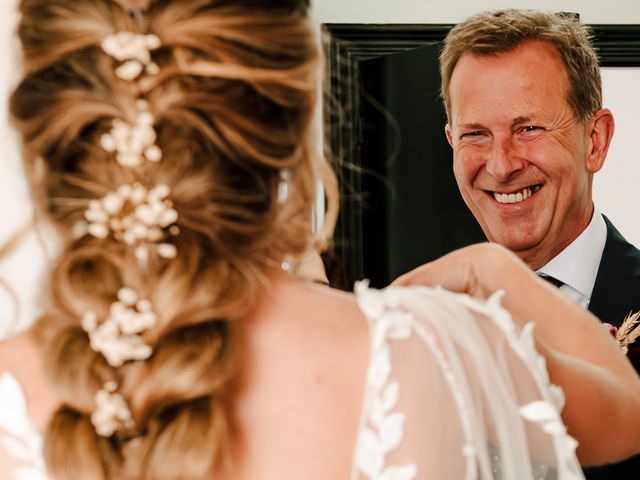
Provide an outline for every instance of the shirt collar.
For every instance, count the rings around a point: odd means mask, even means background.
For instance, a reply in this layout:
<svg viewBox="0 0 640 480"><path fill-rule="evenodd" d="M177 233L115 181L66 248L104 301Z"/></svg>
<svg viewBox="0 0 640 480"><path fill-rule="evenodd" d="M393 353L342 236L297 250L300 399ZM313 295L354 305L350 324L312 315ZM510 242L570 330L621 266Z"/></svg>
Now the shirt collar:
<svg viewBox="0 0 640 480"><path fill-rule="evenodd" d="M605 244L607 235L607 229L603 217L595 206L591 221L579 236L561 252L536 272L554 277L577 291L589 301L592 293Z"/></svg>

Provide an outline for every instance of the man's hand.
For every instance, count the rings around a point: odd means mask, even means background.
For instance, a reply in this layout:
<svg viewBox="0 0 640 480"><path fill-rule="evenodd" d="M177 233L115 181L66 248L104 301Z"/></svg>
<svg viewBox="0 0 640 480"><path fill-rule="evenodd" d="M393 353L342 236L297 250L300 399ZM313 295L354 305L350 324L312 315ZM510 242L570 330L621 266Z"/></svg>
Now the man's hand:
<svg viewBox="0 0 640 480"><path fill-rule="evenodd" d="M423 265L397 278L391 285L398 286L415 285L440 286L448 290L465 293L475 297L486 298L497 290L508 286L510 272L525 267L515 255L505 248L499 245L490 243L483 243L469 246L452 252L436 260Z"/></svg>

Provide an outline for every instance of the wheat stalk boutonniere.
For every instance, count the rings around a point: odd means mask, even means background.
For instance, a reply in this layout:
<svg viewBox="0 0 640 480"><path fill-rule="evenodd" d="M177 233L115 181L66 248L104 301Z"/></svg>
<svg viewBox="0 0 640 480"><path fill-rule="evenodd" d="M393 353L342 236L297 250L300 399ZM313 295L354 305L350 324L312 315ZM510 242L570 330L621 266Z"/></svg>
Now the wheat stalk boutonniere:
<svg viewBox="0 0 640 480"><path fill-rule="evenodd" d="M640 336L640 328L637 327L640 323L640 311L628 315L615 333L615 338L626 355L629 346L635 342Z"/></svg>

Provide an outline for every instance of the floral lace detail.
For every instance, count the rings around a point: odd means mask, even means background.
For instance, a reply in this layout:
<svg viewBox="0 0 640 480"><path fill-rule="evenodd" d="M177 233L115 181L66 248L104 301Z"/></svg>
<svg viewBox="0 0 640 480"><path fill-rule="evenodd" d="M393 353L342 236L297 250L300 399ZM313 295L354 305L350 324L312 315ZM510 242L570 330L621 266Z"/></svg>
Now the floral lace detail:
<svg viewBox="0 0 640 480"><path fill-rule="evenodd" d="M369 289L366 282L360 282L354 287L360 308L369 320L371 352L362 417L355 451L352 478L375 480L415 480L429 464L421 464L420 457L402 457L405 450L409 455L418 454L411 444L405 446L404 434L412 432L411 411L397 411L401 389L407 386L394 381L395 364L390 353L405 350L402 346L394 346L392 342L412 339L406 354L414 354L415 341L421 342L441 373L457 411L461 437L458 446L465 461L460 474L467 478L508 479L514 474L537 480L555 478L566 480L584 479L575 454L576 442L567 432L559 414L565 402L562 390L550 383L544 358L536 351L532 323L519 328L500 303L504 292L497 292L485 301L437 288L416 287L397 289L392 287L381 291ZM484 435L482 415L463 376L481 373L485 354L472 348L475 336L479 339L497 340L510 352L520 359L538 397L533 401L522 403L511 413L514 428L503 432L498 444L494 447ZM554 452L553 459L549 465L535 463L534 459L519 454L516 461L509 455L512 439L521 439L516 416L537 426L549 437L536 445L548 444ZM500 373L501 354L497 351L495 375L482 380L484 388L509 384L508 372ZM472 361L479 360L478 371L462 369L455 349L463 349ZM503 408L508 408L518 398L505 391L500 399ZM444 320L458 320L454 329ZM479 321L487 336L474 327ZM490 418L504 419L498 410ZM390 457L397 463L407 463L402 465L388 465ZM493 365L491 357L487 357L487 365ZM494 397L484 397L487 402Z"/></svg>
<svg viewBox="0 0 640 480"><path fill-rule="evenodd" d="M42 455L42 437L29 420L25 397L21 387L17 380L8 373L2 373L0 377L0 430L6 433L0 437L0 445L14 458L20 461L21 465L14 469L11 476L16 480L48 480Z"/></svg>
<svg viewBox="0 0 640 480"><path fill-rule="evenodd" d="M457 295L460 301L469 308L479 312L493 319L503 330L513 350L531 367L531 371L541 390L546 392L549 400L540 400L531 402L520 407L519 412L524 419L530 422L539 424L543 431L553 437L558 460L558 478L571 480L584 478L581 471L571 462L578 444L576 440L568 434L560 414L565 402L563 391L560 387L551 384L546 367L546 362L544 358L535 348L534 330L536 324L530 323L526 324L519 333L509 313L501 306L501 300L504 295L504 291L496 292L483 304L465 295Z"/></svg>
<svg viewBox="0 0 640 480"><path fill-rule="evenodd" d="M367 478L373 480L411 480L416 478L417 468L415 464L397 465L386 465L385 458L387 454L398 447L403 440L405 414L393 410L399 399L399 382L390 381L391 365L391 354L388 342L408 339L412 334L412 315L393 308L393 297L374 294L367 290L367 283L361 282L356 285L356 293L361 299L360 306L369 319L373 321L372 332L370 367L367 375L368 423L360 432L355 458L355 467Z"/></svg>

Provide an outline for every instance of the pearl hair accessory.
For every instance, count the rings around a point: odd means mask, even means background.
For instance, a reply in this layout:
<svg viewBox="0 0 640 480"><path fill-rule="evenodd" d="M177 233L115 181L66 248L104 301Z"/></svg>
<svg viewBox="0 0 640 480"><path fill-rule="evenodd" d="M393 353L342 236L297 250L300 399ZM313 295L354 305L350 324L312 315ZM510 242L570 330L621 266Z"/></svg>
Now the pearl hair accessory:
<svg viewBox="0 0 640 480"><path fill-rule="evenodd" d="M179 235L179 228L175 223L179 216L168 196L171 189L165 184L158 184L150 190L138 183L121 185L117 190L109 193L100 200L91 200L84 216L89 223L86 231L95 237L103 239L108 237L111 232L115 239L130 246L136 246L135 254L142 262L148 257L149 249L154 248L160 257L168 259L175 258L177 251L175 245L166 242L168 234L174 236Z"/></svg>
<svg viewBox="0 0 640 480"><path fill-rule="evenodd" d="M91 347L94 351L101 353L112 367L121 367L126 361L144 360L150 357L152 353L151 347L145 343L140 333L156 325L158 318L149 300L140 298L135 290L126 287L120 289L117 294L118 301L111 304L108 318L99 325L97 312L92 310L86 311L81 321L83 328L89 335Z"/></svg>
<svg viewBox="0 0 640 480"><path fill-rule="evenodd" d="M281 204L285 202L288 198L290 185L289 186L289 182L291 175L289 169L284 169L280 171L279 178L277 194L277 202Z"/></svg>
<svg viewBox="0 0 640 480"><path fill-rule="evenodd" d="M162 157L162 151L156 144L157 134L153 127L154 121L154 116L148 109L148 102L141 99L136 102L139 111L134 126L117 118L112 121L112 130L101 137L101 146L108 152L115 152L117 162L124 167L138 167L146 160L152 162L159 162Z"/></svg>
<svg viewBox="0 0 640 480"><path fill-rule="evenodd" d="M158 65L151 60L151 51L159 48L161 44L159 37L153 34L146 34L146 35L125 31L111 34L102 40L101 47L106 53L122 63L116 70L116 74L119 78L129 81L137 79L143 72L154 75L160 71Z"/></svg>
<svg viewBox="0 0 640 480"><path fill-rule="evenodd" d="M104 437L110 437L114 434L116 430L122 427L129 428L133 428L134 426L132 415L124 398L121 394L116 393L117 387L116 382L107 382L97 393L95 397L96 408L91 416L91 421L95 428L97 434Z"/></svg>

